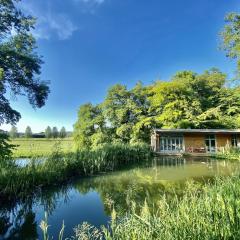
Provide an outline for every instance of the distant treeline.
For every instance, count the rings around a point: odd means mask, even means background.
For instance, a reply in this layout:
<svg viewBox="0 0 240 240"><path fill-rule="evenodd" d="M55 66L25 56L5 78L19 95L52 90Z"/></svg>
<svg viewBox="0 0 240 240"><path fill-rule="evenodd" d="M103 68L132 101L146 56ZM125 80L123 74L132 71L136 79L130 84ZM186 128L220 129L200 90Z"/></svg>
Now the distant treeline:
<svg viewBox="0 0 240 240"><path fill-rule="evenodd" d="M47 139L54 138L63 138L70 137L72 133L66 131L65 127L62 127L59 132L57 127L50 128L52 127L49 126L47 127L44 132L37 133L33 133L30 126L27 126L25 132L26 133L19 133L17 128L16 126L12 126L11 130L8 133L8 135L12 138L17 138L21 137L30 138L49 138Z"/></svg>
<svg viewBox="0 0 240 240"><path fill-rule="evenodd" d="M240 87L235 85L231 82L227 81L226 74L214 68L199 74L189 71L177 72L170 81L157 81L150 85L144 86L139 82L132 89L128 90L126 86L119 84L114 85L108 90L107 95L102 103L95 105L88 103L81 106L78 113L78 119L74 127L74 139L80 148L87 147L94 147L102 144L118 142L124 143L149 142L151 129L156 128L236 128L240 127Z"/></svg>

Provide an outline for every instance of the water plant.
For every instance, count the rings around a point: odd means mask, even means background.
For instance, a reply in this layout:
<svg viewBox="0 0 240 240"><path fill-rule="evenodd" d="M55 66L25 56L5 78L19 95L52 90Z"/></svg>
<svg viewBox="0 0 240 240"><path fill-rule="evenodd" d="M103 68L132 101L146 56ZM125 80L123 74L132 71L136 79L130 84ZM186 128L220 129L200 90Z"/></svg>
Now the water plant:
<svg viewBox="0 0 240 240"><path fill-rule="evenodd" d="M112 219L109 226L93 230L98 233L97 236L87 234L93 227L84 223L84 228L82 224L75 228L75 235L72 239L79 240L79 236L90 236L86 239L128 240L133 239L139 239L143 240L156 239L172 240L179 239L209 239L240 239L240 176L233 176L226 178L216 178L211 184L207 183L202 187L193 184L189 184L183 195L180 196L176 195L170 199L164 196L159 196L159 201L155 209L150 210L147 202L144 203L140 212L136 211L136 203L132 203L132 208L124 217L120 216L113 210Z"/></svg>
<svg viewBox="0 0 240 240"><path fill-rule="evenodd" d="M89 176L103 172L112 171L126 164L140 162L144 161L152 157L151 149L145 145L136 145L132 146L128 145L119 144L117 145L112 145L106 146L93 150L80 150L75 152L67 153L62 152L60 147L56 146L55 150L47 157L39 161L32 160L31 163L23 167L20 167L15 164L3 164L0 170L0 198L3 199L15 197L21 197L33 192L37 189L41 189L41 188L71 180L74 176Z"/></svg>

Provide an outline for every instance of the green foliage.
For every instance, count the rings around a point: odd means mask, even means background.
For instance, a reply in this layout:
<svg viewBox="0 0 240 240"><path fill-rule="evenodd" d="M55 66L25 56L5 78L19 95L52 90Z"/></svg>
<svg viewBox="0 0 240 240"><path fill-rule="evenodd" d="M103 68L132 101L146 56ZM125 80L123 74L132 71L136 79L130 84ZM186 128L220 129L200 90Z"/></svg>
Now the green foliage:
<svg viewBox="0 0 240 240"><path fill-rule="evenodd" d="M32 131L30 127L28 125L25 131L25 137L27 138L31 138L32 136Z"/></svg>
<svg viewBox="0 0 240 240"><path fill-rule="evenodd" d="M78 120L74 128L74 138L79 148L94 148L111 142L120 143L131 143L142 142L149 143L151 129L156 127L161 128L236 128L240 127L240 87L226 87L226 75L215 68L213 68L200 74L189 71L178 72L170 81L158 81L148 86L144 86L138 82L135 87L129 90L123 85L117 84L110 88L103 103L95 106L91 104L86 104L81 106L78 114Z"/></svg>
<svg viewBox="0 0 240 240"><path fill-rule="evenodd" d="M131 202L132 208L124 217L113 209L110 226L108 228L104 227L97 229L86 223L75 228L75 235L72 239L81 239L80 236L89 236L89 230L93 229L96 234L87 239L104 239L113 240L139 239L143 240L154 239L172 240L179 239L207 239L240 239L240 234L239 230L240 226L240 217L239 213L240 209L239 201L240 197L240 180L239 176L234 176L222 179L218 178L214 179L213 183L207 183L203 186L194 185L189 182L188 186L180 196L176 194L169 198L164 195L159 197L158 203L151 210L152 202L145 202L141 207L141 212L136 210L137 203Z"/></svg>
<svg viewBox="0 0 240 240"><path fill-rule="evenodd" d="M0 131L0 166L2 166L3 162L5 163L6 161L11 160L12 155L12 151L16 146L12 144L9 143L9 139L8 135Z"/></svg>
<svg viewBox="0 0 240 240"><path fill-rule="evenodd" d="M18 137L18 131L16 126L12 126L10 131L9 134L12 139L13 139Z"/></svg>
<svg viewBox="0 0 240 240"><path fill-rule="evenodd" d="M59 133L57 127L53 127L52 132L52 137L54 138L58 138L59 137Z"/></svg>
<svg viewBox="0 0 240 240"><path fill-rule="evenodd" d="M74 127L74 138L79 148L88 148L100 146L111 142L120 143L149 142L149 135L151 128L151 119L146 120L149 105L147 88L140 83L137 83L135 87L131 90L129 92L125 86L117 84L110 88L105 100L102 104L94 106L91 104L82 105L79 110L78 119Z"/></svg>
<svg viewBox="0 0 240 240"><path fill-rule="evenodd" d="M221 34L222 40L222 48L226 53L229 58L235 59L237 60L237 64L238 78L239 80L240 72L240 14L238 13L231 13L227 15L225 19L226 23L225 27Z"/></svg>
<svg viewBox="0 0 240 240"><path fill-rule="evenodd" d="M45 131L45 137L49 139L50 138L52 137L52 130L50 126L48 126Z"/></svg>
<svg viewBox="0 0 240 240"><path fill-rule="evenodd" d="M30 164L24 167L19 167L15 165L10 166L5 164L2 165L0 169L0 197L11 197L9 198L23 197L39 188L57 184L66 181L75 176L90 176L94 174L108 171L112 171L127 164L146 161L153 156L151 150L147 145L136 145L132 146L124 145L109 145L93 150L84 150L68 153L62 153L61 145L58 141L53 147L54 151L46 158L36 161L33 159Z"/></svg>
<svg viewBox="0 0 240 240"><path fill-rule="evenodd" d="M88 148L92 146L101 145L102 143L106 143L109 142L108 139L108 134L106 128L106 123L103 116L101 107L99 105L95 106L91 105L93 104L88 103L81 106L78 113L78 121L75 123L74 128L74 138L77 148L80 149Z"/></svg>
<svg viewBox="0 0 240 240"><path fill-rule="evenodd" d="M221 159L233 160L234 161L240 161L240 148L238 147L231 147L226 149L225 148L222 152L218 152L214 157Z"/></svg>
<svg viewBox="0 0 240 240"><path fill-rule="evenodd" d="M0 76L1 80L0 85L0 124L7 123L15 124L20 118L20 113L11 108L9 101L5 95L10 90L15 95L26 95L30 103L33 107L42 107L44 104L49 92L49 89L46 82L40 81L37 77L40 73L41 65L43 62L35 50L36 48L36 42L30 31L34 28L35 20L32 16L25 16L20 9L16 8L16 1L12 0L1 0L0 4Z"/></svg>
<svg viewBox="0 0 240 240"><path fill-rule="evenodd" d="M65 138L67 135L65 127L62 127L59 133L59 137L61 138Z"/></svg>

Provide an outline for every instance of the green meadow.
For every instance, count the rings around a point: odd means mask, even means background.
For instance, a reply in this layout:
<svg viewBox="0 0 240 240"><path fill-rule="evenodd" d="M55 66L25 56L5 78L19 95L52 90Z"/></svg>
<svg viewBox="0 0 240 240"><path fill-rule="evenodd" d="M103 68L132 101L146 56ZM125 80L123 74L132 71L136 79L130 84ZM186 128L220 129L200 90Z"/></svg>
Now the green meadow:
<svg viewBox="0 0 240 240"><path fill-rule="evenodd" d="M24 138L18 138L20 139L15 139L11 140L10 144L16 145L15 149L13 152L13 157L17 158L20 157L31 157L46 156L52 153L56 148L60 148L60 150L66 153L72 151L74 147L73 146L73 142L72 138L60 139L48 139L42 138L44 139Z"/></svg>

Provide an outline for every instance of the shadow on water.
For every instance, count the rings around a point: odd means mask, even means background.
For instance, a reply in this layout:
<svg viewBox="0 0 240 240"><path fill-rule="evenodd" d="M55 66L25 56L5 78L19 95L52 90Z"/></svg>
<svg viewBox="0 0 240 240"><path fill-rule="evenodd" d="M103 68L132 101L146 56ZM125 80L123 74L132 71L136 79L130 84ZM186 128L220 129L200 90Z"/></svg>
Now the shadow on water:
<svg viewBox="0 0 240 240"><path fill-rule="evenodd" d="M86 221L96 226L105 225L108 223L111 210L114 206L118 213L123 214L131 207L133 200L140 206L144 204L145 199L153 205L157 203L163 194L170 198L175 194L181 195L189 180L197 184L201 184L212 179L215 176L226 176L239 172L240 165L238 163L223 161L219 161L206 158L193 158L171 157L170 156L156 158L152 161L136 165L126 166L115 172L89 178L82 178L62 186L56 186L45 189L40 193L20 199L16 202L1 204L0 209L0 239L42 239L41 232L39 226L41 220L44 219L44 213L47 211L50 228L50 235L57 238L63 219L66 226L65 236L71 236L73 233L73 227L81 223Z"/></svg>

